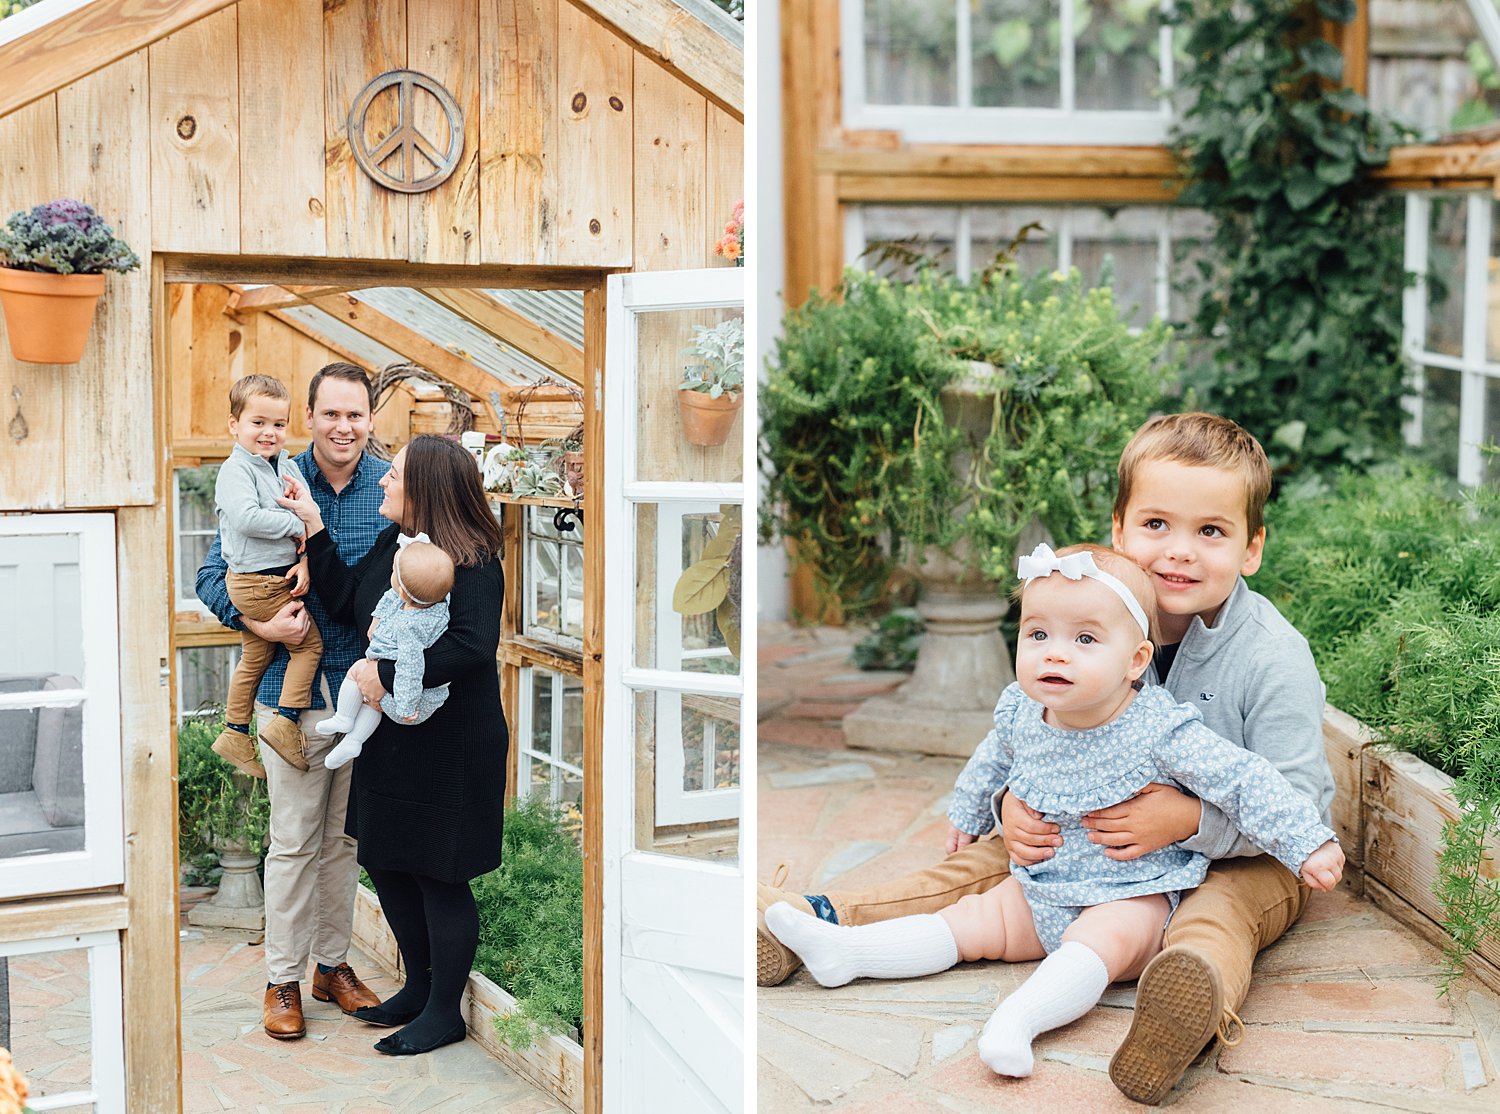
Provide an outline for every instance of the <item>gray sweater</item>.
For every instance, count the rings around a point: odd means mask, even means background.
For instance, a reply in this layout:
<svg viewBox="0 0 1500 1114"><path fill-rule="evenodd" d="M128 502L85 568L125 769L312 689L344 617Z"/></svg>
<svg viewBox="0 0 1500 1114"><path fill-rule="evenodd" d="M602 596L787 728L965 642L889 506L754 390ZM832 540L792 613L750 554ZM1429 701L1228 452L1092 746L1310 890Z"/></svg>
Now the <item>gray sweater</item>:
<svg viewBox="0 0 1500 1114"><path fill-rule="evenodd" d="M1266 598L1252 591L1241 577L1210 628L1195 616L1180 645L1166 678L1156 678L1154 663L1145 679L1162 683L1175 699L1196 707L1208 727L1231 742L1266 758L1330 823L1334 784L1324 751L1321 722L1326 695L1307 642ZM1260 849L1243 836L1219 809L1203 801L1200 831L1179 845L1213 859L1258 854Z"/></svg>
<svg viewBox="0 0 1500 1114"><path fill-rule="evenodd" d="M276 499L283 494L285 479L293 479L306 492L307 484L291 456L283 451L273 463L236 443L218 473L215 492L215 508L219 521L223 557L231 571L245 573L294 564L298 559L296 539L304 533L305 526L293 512L278 505Z"/></svg>

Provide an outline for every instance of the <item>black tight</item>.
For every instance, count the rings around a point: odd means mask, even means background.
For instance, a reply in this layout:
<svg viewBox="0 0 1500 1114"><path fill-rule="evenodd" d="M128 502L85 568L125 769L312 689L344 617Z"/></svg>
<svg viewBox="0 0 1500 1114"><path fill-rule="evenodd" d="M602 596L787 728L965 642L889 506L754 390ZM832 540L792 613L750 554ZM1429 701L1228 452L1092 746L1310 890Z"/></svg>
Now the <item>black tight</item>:
<svg viewBox="0 0 1500 1114"><path fill-rule="evenodd" d="M421 1009L419 1016L400 1032L410 1041L420 1044L438 1039L463 1022L461 1002L478 943L478 917L473 895L467 882L450 883L411 873L367 868L386 918L399 946L407 978L403 988L382 1004L393 1013Z"/></svg>

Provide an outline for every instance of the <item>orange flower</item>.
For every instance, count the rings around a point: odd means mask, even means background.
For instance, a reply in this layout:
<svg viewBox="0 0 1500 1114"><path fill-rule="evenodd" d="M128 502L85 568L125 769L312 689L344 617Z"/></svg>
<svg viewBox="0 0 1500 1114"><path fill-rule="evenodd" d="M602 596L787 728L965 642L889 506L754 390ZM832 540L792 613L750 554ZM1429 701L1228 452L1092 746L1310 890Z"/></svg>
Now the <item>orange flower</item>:
<svg viewBox="0 0 1500 1114"><path fill-rule="evenodd" d="M26 1080L14 1066L10 1051L0 1047L0 1114L20 1114L29 1094L29 1088Z"/></svg>

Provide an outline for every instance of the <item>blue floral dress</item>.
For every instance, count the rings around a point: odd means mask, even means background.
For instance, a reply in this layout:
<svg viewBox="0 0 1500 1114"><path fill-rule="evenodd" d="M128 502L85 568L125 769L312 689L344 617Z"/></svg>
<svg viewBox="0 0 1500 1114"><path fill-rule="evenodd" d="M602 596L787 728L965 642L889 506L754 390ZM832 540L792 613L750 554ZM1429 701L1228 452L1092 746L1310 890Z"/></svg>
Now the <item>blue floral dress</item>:
<svg viewBox="0 0 1500 1114"><path fill-rule="evenodd" d="M1174 844L1125 862L1106 857L1103 846L1089 842L1080 820L1089 812L1125 801L1151 782L1171 783L1219 807L1246 836L1296 874L1310 853L1334 836L1314 807L1264 758L1229 742L1204 726L1197 708L1176 702L1165 689L1153 686L1141 691L1122 715L1108 724L1088 730L1065 730L1044 723L1042 706L1013 683L1002 694L994 712L995 724L957 779L948 815L955 827L978 836L997 825L1000 792L1006 788L1061 828L1062 843L1051 858L1031 867L1011 866L1032 911L1039 936L1049 953L1060 946L1062 934L1084 908L1119 899L1165 893L1175 911L1181 892L1201 884L1207 872L1208 858Z"/></svg>

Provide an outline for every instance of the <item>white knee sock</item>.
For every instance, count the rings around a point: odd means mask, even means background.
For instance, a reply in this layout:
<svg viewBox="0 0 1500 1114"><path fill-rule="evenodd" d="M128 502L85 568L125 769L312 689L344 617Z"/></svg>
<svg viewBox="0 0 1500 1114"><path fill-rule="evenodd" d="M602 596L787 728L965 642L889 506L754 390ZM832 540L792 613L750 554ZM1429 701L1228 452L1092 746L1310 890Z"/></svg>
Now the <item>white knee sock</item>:
<svg viewBox="0 0 1500 1114"><path fill-rule="evenodd" d="M1016 1077L1030 1076L1033 1065L1031 1042L1039 1034L1063 1025L1084 1015L1098 1002L1110 982L1106 966L1098 954L1082 943L1066 940L1058 950L1046 957L1026 982L1001 1003L986 1024L977 1045L981 1060L998 1074Z"/></svg>
<svg viewBox="0 0 1500 1114"><path fill-rule="evenodd" d="M859 977L894 978L922 976L948 969L958 961L957 945L947 923L937 914L909 916L869 925L839 926L797 911L785 903L778 903L765 910L765 922L775 937L798 955L814 978L825 987L839 987Z"/></svg>

